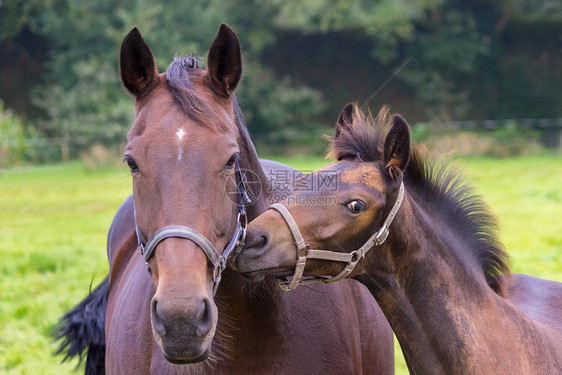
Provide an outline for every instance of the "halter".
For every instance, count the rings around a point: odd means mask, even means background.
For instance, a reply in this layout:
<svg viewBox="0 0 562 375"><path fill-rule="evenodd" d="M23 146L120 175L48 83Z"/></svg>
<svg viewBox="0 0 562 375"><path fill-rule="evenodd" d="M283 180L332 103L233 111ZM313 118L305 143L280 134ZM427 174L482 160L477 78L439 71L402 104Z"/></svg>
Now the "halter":
<svg viewBox="0 0 562 375"><path fill-rule="evenodd" d="M202 249L213 267L213 278L214 282L213 295L215 294L221 279L221 275L225 268L232 263L243 247L245 243L247 223L248 224L246 206L250 201L245 185L246 179L245 175L240 170L238 157L235 161L235 170L237 189L237 197L238 211L236 228L231 239L221 255L207 238L194 229L180 225L169 225L161 228L153 234L146 244L142 242L136 218L136 210L135 213L135 228L139 247L144 259L147 264L154 253L157 245L166 238L174 237L179 238L184 238L192 241Z"/></svg>
<svg viewBox="0 0 562 375"><path fill-rule="evenodd" d="M283 290L288 291L294 290L299 285L304 285L314 283L329 283L341 280L349 275L354 269L358 263L374 245L380 246L385 242L389 234L389 228L396 215L402 203L404 195L404 185L402 181L400 186L397 198L389 214L380 229L371 236L360 248L349 253L345 253L322 250L312 250L309 245L305 242L296 222L287 208L280 204L273 204L268 208L278 211L286 222L294 240L297 250L297 261L294 274L291 281L280 281L279 285ZM346 267L337 275L332 277L314 276L301 281L307 259L316 259L329 260L339 262L347 262Z"/></svg>

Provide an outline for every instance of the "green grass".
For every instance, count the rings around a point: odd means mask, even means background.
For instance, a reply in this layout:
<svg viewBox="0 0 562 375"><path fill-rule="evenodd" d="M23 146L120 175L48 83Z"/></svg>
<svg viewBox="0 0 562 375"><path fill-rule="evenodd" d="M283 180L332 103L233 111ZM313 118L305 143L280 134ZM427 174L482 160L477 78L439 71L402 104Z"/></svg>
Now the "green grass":
<svg viewBox="0 0 562 375"><path fill-rule="evenodd" d="M97 284L108 271L105 249L106 233L116 209L131 190L131 182L126 168L86 172L79 163L62 166L36 167L16 170L0 171L0 328L0 374L70 374L76 366L76 362L60 365L61 357L53 357L56 346L49 337L51 327L65 311L72 307L86 295L90 282ZM460 162L465 168L467 178L472 181L499 217L502 230L502 239L513 258L513 270L562 282L562 156L552 155L503 159L467 159ZM283 158L279 160L304 170L316 169L328 162L321 158ZM403 359L397 349L397 374L408 374Z"/></svg>
<svg viewBox="0 0 562 375"><path fill-rule="evenodd" d="M66 166L44 167L0 172L0 259L0 333L0 374L58 374L71 373L77 363L60 365L61 356L56 358L51 355L56 348L48 335L51 327L65 311L72 307L84 297L92 280L97 283L108 273L105 249L106 234L113 215L123 199L130 191L130 178L125 170L88 173L77 163Z"/></svg>

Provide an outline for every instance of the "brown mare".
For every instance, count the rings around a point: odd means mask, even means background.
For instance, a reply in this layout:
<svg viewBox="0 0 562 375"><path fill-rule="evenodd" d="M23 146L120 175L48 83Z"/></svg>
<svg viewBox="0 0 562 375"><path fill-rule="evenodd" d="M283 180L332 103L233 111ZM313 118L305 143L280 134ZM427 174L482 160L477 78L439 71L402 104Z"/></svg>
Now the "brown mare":
<svg viewBox="0 0 562 375"><path fill-rule="evenodd" d="M497 237L496 220L482 200L455 169L427 155L420 146L410 144L409 126L401 116L396 115L390 121L384 109L375 119L348 105L340 115L333 144L333 154L337 160L314 174L331 172L337 175L337 191L322 189L304 192L295 190L280 206L267 211L249 225L246 247L236 261L235 268L252 276L268 273L282 277L292 274L299 256L305 264L303 282L325 282L342 271L367 286L387 317L402 347L409 370L414 374L562 374L562 284L523 275L510 275L505 252ZM295 257L296 243L300 235L308 245ZM306 204L325 201L332 204Z"/></svg>
<svg viewBox="0 0 562 375"><path fill-rule="evenodd" d="M158 74L151 51L136 28L122 42L120 68L123 85L134 96L136 118L129 132L125 156L133 181L133 196L126 200L116 214L108 235L109 285L104 283L94 291L95 306L87 299L62 321L70 327L75 316L104 305L104 296L109 288L105 315L105 372L113 374L389 374L394 372L392 332L382 312L365 287L355 281L302 288L296 293L282 293L272 278L250 284L246 278L228 268L224 270L220 283L214 281L219 273L203 250L209 245L222 252L244 220L240 219L239 190L242 173L246 172L248 195L258 196L251 186L266 186L268 182L247 131L233 93L241 77L241 56L238 38L228 26L222 25L209 51L206 70L199 69L196 58L175 58L165 74ZM196 238L171 235L151 248L151 240L160 228L179 224L183 231L197 231ZM264 191L255 202L246 207L248 220L255 218L267 208L268 191ZM63 329L60 333L66 341L68 355L78 354L81 348L72 352L73 339L81 334ZM90 340L92 327L83 323L82 327ZM144 248L144 257L139 254L138 240ZM95 373L96 362L86 366Z"/></svg>

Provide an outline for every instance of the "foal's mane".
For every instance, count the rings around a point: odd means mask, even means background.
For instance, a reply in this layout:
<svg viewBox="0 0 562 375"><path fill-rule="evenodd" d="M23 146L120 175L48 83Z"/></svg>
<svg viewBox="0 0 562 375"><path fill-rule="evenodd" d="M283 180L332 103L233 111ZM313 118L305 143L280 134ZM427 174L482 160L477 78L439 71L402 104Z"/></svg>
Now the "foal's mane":
<svg viewBox="0 0 562 375"><path fill-rule="evenodd" d="M449 162L443 161L430 154L425 147L412 143L410 151L410 161L404 172L404 182L407 190L412 191L450 223L456 232L464 238L481 268L489 285L496 293L503 295L504 279L501 275L510 273L508 262L509 257L499 239L497 219L488 206L472 185L466 182L461 171ZM338 160L356 160L366 162L382 162L385 137L392 124L392 119L387 108L383 108L375 118L368 112L363 112L354 105L353 120L341 128L339 136L332 141L332 154Z"/></svg>
<svg viewBox="0 0 562 375"><path fill-rule="evenodd" d="M194 79L203 79L205 71L201 70L197 57L193 56L176 56L169 66L166 72L166 77L172 93L175 99L190 119L203 126L215 126L210 116L212 110L201 97L194 85ZM262 168L256 151L245 123L244 118L236 97L233 95L233 107L236 125L238 129L240 153L240 167L244 170L249 170L254 173L246 173L248 180L247 188L251 190L254 186L266 186L267 178ZM256 202L248 207L248 214L250 220L256 217L265 209L260 204L262 202ZM257 196L259 192L254 192L253 196Z"/></svg>

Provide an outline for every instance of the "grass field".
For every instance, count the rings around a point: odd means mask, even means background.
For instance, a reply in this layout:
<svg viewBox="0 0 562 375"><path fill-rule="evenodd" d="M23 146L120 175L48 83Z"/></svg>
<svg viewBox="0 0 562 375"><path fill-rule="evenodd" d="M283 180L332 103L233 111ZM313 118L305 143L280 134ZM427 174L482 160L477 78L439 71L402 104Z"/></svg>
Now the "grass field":
<svg viewBox="0 0 562 375"><path fill-rule="evenodd" d="M108 269L105 252L106 233L114 213L123 199L131 192L131 182L126 168L88 172L78 163L61 166L35 167L0 172L0 323L0 374L70 374L75 368L76 362L60 364L61 357L52 357L56 346L49 337L50 329L60 316L84 297L91 282L97 284L105 275ZM465 167L467 178L473 182L499 217L502 229L502 239L513 258L512 270L562 282L562 155L543 155L504 159L466 159L459 162ZM327 162L319 158L279 159L300 169L313 170ZM403 360L397 351L397 374L407 374Z"/></svg>

